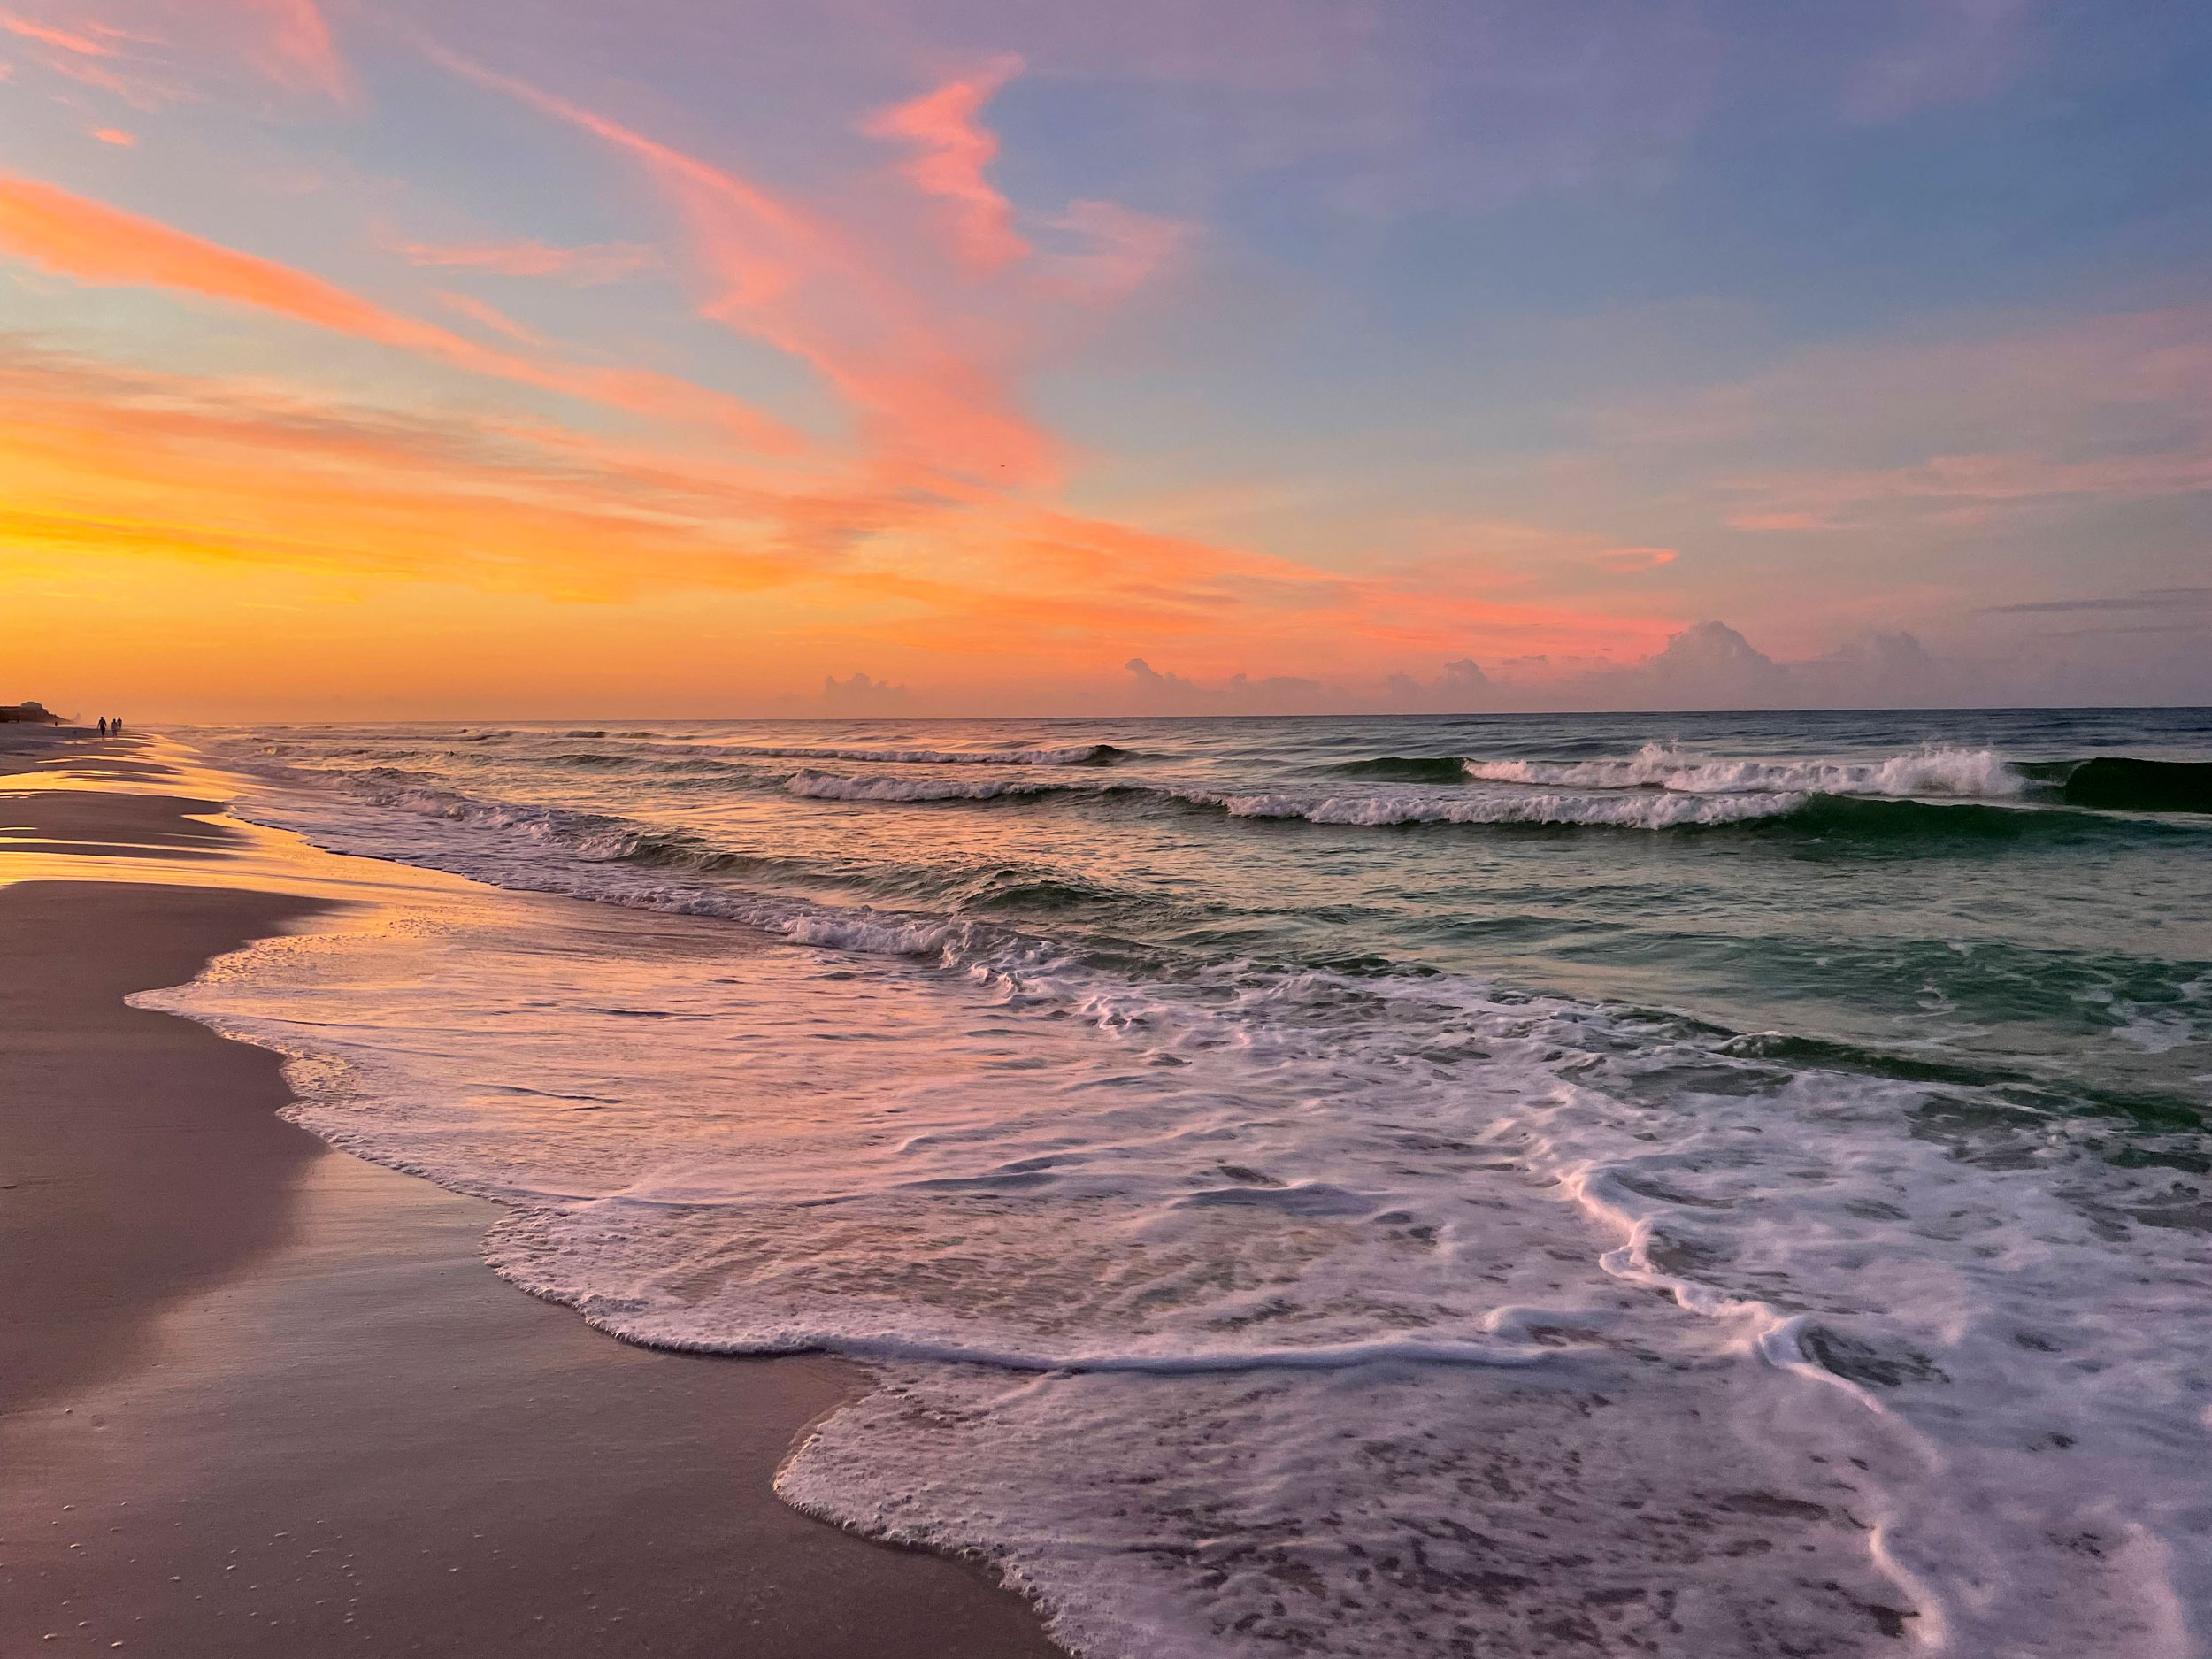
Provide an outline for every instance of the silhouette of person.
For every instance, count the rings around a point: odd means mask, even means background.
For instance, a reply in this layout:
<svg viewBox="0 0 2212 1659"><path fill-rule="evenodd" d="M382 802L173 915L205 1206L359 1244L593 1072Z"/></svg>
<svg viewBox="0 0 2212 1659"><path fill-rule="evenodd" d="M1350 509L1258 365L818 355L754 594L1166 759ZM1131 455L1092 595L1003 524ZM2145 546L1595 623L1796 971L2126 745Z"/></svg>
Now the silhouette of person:
<svg viewBox="0 0 2212 1659"><path fill-rule="evenodd" d="M123 724L119 716L111 718L111 733L119 735L123 728Z"/></svg>
<svg viewBox="0 0 2212 1659"><path fill-rule="evenodd" d="M104 738L108 735L108 722L104 717L99 719L98 726L99 734Z"/></svg>

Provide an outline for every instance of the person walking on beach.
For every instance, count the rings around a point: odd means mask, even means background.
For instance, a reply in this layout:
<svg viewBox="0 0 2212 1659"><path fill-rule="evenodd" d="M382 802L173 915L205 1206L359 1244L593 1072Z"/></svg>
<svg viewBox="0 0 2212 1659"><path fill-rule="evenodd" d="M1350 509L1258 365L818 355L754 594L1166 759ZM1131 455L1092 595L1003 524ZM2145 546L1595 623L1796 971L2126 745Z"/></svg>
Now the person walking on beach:
<svg viewBox="0 0 2212 1659"><path fill-rule="evenodd" d="M108 734L109 728L107 719L104 717L98 722L99 735L104 739Z"/></svg>

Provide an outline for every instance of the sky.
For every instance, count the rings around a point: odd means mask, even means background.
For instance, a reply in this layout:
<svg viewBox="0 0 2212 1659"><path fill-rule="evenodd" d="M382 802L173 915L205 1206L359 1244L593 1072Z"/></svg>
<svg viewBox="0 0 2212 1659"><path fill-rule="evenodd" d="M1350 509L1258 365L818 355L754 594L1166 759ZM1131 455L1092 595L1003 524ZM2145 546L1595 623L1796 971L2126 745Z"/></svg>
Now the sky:
<svg viewBox="0 0 2212 1659"><path fill-rule="evenodd" d="M0 0L0 697L150 719L812 716L2212 703L2212 8L2023 0L1116 1L469 0Z"/></svg>

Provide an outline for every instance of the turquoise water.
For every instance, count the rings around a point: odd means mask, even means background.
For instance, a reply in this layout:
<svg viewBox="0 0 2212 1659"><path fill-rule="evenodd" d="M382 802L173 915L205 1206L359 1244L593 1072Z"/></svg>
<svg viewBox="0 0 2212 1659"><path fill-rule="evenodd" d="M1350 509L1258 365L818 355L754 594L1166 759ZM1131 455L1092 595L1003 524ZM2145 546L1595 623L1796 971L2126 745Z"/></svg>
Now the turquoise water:
<svg viewBox="0 0 2212 1659"><path fill-rule="evenodd" d="M980 1553L1044 1601L1064 1639L1099 1656L1569 1652L1559 1609L1643 1651L1726 1654L1881 1652L1906 1633L1944 1654L2181 1659L2212 1631L2212 711L2089 710L1168 721L669 722L244 728L196 738L246 780L237 810L334 849L472 876L481 900L262 948L162 1002L297 1057L303 1120L340 1144L508 1206L487 1248L502 1273L632 1340L726 1353L827 1348L874 1367L880 1390L827 1423L780 1478L790 1500L879 1535Z"/></svg>
<svg viewBox="0 0 2212 1659"><path fill-rule="evenodd" d="M2131 1124L2187 1125L2212 1102L2212 813L2074 808L2057 782L2080 760L2116 755L2196 764L2212 757L2212 714L2200 710L1218 720L687 723L620 727L262 729L250 747L380 795L519 804L571 816L567 833L634 866L812 902L962 918L1045 933L1161 975L1228 960L1390 974L1436 971L1701 1019L1766 1050L1995 1087L2028 1107L2111 1112ZM1087 764L977 765L995 750L1082 750L1110 745ZM963 750L953 764L857 757ZM1526 785L1469 776L1467 764L1542 779Z"/></svg>

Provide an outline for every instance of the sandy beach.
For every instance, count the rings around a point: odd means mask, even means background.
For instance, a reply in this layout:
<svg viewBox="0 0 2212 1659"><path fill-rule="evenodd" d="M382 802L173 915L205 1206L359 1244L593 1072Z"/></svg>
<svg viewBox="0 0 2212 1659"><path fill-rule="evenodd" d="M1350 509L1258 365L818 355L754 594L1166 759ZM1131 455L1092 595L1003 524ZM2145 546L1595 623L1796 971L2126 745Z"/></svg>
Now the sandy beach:
<svg viewBox="0 0 2212 1659"><path fill-rule="evenodd" d="M478 1255L494 1207L339 1153L275 1114L290 1099L275 1056L174 1017L126 1006L128 993L189 980L211 957L302 923L329 901L256 887L234 856L245 840L127 742L12 752L0 790L0 1033L10 1079L0 1133L0 1226L12 1270L0 1279L6 1400L0 1423L0 1650L293 1655L328 1653L985 1656L1055 1654L1031 1609L959 1562L880 1547L795 1512L772 1495L773 1472L807 1425L856 1392L860 1372L829 1358L712 1359L626 1347L495 1279Z"/></svg>

